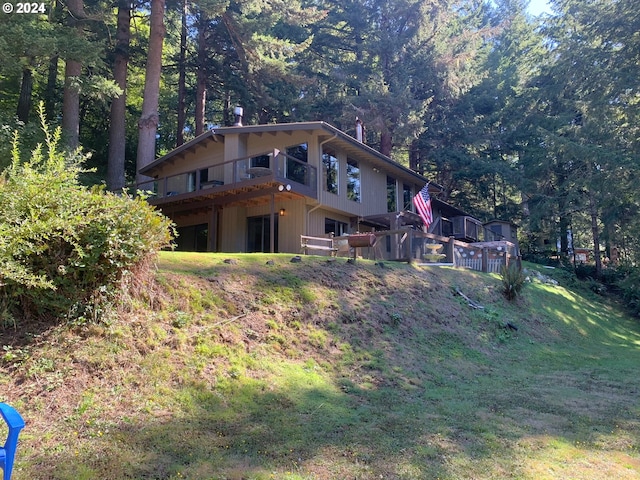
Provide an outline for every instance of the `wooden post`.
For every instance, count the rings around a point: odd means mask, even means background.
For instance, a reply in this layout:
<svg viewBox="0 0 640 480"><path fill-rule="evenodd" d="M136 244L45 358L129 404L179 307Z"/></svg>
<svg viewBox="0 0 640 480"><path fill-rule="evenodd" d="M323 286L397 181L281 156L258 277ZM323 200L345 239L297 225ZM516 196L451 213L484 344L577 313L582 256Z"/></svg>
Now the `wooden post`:
<svg viewBox="0 0 640 480"><path fill-rule="evenodd" d="M409 230L408 233L408 263L411 264L414 262L413 249L413 239L414 235L413 230Z"/></svg>
<svg viewBox="0 0 640 480"><path fill-rule="evenodd" d="M212 208L211 213L209 218L208 235L208 252L214 252L218 251L218 246L217 242L218 236L219 206L215 205Z"/></svg>
<svg viewBox="0 0 640 480"><path fill-rule="evenodd" d="M270 253L275 253L275 194L271 193L271 204L270 225Z"/></svg>
<svg viewBox="0 0 640 480"><path fill-rule="evenodd" d="M454 267L458 265L456 265L455 246L455 238L454 236L450 236L447 245L446 253L447 255L447 259L451 258L451 264L452 262Z"/></svg>
<svg viewBox="0 0 640 480"><path fill-rule="evenodd" d="M489 251L486 247L482 249L482 272L487 273L488 271L488 255Z"/></svg>

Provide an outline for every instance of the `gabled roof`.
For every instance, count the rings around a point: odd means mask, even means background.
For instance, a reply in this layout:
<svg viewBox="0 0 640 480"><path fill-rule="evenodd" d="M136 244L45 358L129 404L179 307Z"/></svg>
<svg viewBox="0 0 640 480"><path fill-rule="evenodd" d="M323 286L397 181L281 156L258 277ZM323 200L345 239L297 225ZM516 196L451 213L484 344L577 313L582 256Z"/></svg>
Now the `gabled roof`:
<svg viewBox="0 0 640 480"><path fill-rule="evenodd" d="M324 121L314 121L306 122L236 126L215 128L206 132L166 154L140 170L140 174L147 175L164 162L171 161L184 156L185 154L207 146L212 142L224 142L225 135L232 134L257 134L296 131L308 131L309 133L320 130L321 142L331 146L337 147L356 158L364 156L375 164L385 169L390 167L401 172L409 178L419 184L426 183L426 178L414 171L396 162L367 145ZM430 185L436 190L443 191L443 187L431 181Z"/></svg>

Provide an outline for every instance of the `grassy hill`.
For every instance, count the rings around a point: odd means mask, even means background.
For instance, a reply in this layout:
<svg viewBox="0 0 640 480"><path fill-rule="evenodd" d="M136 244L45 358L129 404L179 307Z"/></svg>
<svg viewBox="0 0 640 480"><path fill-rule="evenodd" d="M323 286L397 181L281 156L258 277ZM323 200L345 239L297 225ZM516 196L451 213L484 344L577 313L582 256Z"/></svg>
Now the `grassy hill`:
<svg viewBox="0 0 640 480"><path fill-rule="evenodd" d="M0 399L16 406L26 418L13 479L507 479L631 479L640 477L639 324L578 285L560 271L537 269L546 276L528 283L517 303L504 302L498 276L445 268L427 269L398 264L359 261L354 265L319 257L303 257L302 263L290 263L290 255L238 255L162 253L155 287L146 287L124 305L120 317L103 324L48 328L32 326L30 335L7 326L1 332ZM485 308L472 308L456 289Z"/></svg>

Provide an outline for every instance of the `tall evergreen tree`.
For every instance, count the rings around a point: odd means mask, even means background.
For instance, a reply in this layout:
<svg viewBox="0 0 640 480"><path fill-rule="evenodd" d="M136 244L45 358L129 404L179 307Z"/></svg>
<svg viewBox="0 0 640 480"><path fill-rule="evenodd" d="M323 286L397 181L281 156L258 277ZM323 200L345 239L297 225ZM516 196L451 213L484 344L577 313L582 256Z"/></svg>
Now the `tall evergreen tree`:
<svg viewBox="0 0 640 480"><path fill-rule="evenodd" d="M107 173L107 185L110 190L115 191L121 190L125 185L126 122L127 77L130 37L131 8L129 0L119 0L118 3L115 50L114 54L113 75L115 82L122 92L118 97L112 98L110 112L109 147Z"/></svg>
<svg viewBox="0 0 640 480"><path fill-rule="evenodd" d="M578 2L574 0L554 1L558 14L547 31L553 47L550 55L553 60L543 76L547 83L545 89L549 99L547 110L552 115L553 121L545 132L545 142L562 171L562 188L556 195L565 211L580 213L571 222L584 221L589 227L596 266L596 274L600 275L602 266L601 237L603 230L613 232L614 228L605 226L605 222L615 222L611 215L605 215L612 196L622 198L626 196L627 177L632 174L634 140L627 134L628 128L624 126L625 119L637 117L637 102L628 100L638 97L638 40L627 30L626 19L634 19L632 2L625 0L613 3L600 1Z"/></svg>
<svg viewBox="0 0 640 480"><path fill-rule="evenodd" d="M165 30L164 18L165 12L165 0L151 0L149 45L148 49L141 116L138 123L137 171L154 161L156 152L156 136L159 120L158 103L159 105L160 77L162 66L162 55ZM138 182L144 181L144 177L137 173Z"/></svg>

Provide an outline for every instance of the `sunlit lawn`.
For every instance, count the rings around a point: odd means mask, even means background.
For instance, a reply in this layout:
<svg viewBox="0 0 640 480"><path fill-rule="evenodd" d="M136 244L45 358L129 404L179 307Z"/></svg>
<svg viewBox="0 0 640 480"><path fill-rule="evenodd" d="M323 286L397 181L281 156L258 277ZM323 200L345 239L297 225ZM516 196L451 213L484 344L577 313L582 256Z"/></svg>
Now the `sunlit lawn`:
<svg viewBox="0 0 640 480"><path fill-rule="evenodd" d="M299 292L308 285L294 274L287 256L238 256L237 273L244 268L257 276L242 283L248 288L259 283L265 294L266 333L248 332L242 315L227 315L232 321L213 329L205 323L171 328L114 326L100 338L99 354L103 363L112 362L106 349L131 357L117 385L94 384L82 393L72 416L52 423L47 433L26 428L15 479L143 478L240 479L467 479L517 478L530 479L628 479L640 477L640 415L638 367L640 363L640 330L637 323L593 296L538 283L526 285L523 301L513 306L497 301L493 293L498 277L446 269L437 274L446 285L461 285L487 308L474 311L453 297L448 307L429 306L443 315L454 306L466 313L459 325L420 323L425 313L409 306L385 325L319 321L277 321L270 287L304 305ZM215 277L223 256L169 253L162 255L161 270ZM331 310L343 295L319 284L305 293L305 300ZM130 336L145 335L145 352L129 353ZM57 438L58 451L41 451L43 434ZM21 404L31 416L48 408L25 399ZM280 274L266 269L265 260L275 258L280 265ZM506 318L518 325L518 332L500 328ZM176 311L161 320L175 323ZM269 286L273 275L283 280ZM103 404L109 397L116 406Z"/></svg>

